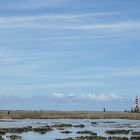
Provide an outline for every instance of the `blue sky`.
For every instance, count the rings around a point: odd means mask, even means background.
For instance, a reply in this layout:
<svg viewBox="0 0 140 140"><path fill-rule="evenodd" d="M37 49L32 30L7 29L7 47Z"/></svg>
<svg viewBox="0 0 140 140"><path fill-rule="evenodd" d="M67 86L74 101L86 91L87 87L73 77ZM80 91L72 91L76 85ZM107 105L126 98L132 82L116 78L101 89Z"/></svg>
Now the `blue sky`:
<svg viewBox="0 0 140 140"><path fill-rule="evenodd" d="M139 95L140 91L139 84L140 86L140 58L139 54L140 50L140 43L139 39L140 35L140 8L139 10L140 0L122 0L66 0L21 0L23 1L15 0L10 1L8 0L0 1L0 103L1 109L29 109L70 110L102 110L103 106L110 110L122 110L131 108L133 105L133 99L135 95ZM8 104L4 104L6 100Z"/></svg>

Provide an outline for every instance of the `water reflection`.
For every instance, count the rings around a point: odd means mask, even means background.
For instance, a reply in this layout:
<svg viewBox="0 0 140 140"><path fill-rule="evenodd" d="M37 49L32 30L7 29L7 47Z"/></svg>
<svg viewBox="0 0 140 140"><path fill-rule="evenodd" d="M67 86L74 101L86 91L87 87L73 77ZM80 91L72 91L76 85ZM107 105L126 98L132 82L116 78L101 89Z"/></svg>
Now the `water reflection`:
<svg viewBox="0 0 140 140"><path fill-rule="evenodd" d="M0 120L0 128L10 128L23 127L27 126L38 127L48 125L50 126L62 124L70 124L74 126L70 127L64 127L65 132L66 131L70 131L73 133L64 134L66 133L61 133L62 130L54 127L54 130L41 135L42 134L31 132L25 132L17 135L23 136L21 137L25 140L44 140L48 139L49 140L53 140L58 138L62 138L61 139L70 137L74 138L80 136L80 135L75 132L80 131L82 131L87 130L95 132L100 136L108 137L112 135L108 134L106 134L105 131L115 129L123 129L127 130L140 131L140 121L136 120L115 119L101 119L99 120L87 119L47 119L39 120L41 119L35 119L37 120L31 119L27 119L23 120ZM130 138L130 134L117 134L114 136L120 136L125 137L123 136ZM83 127L73 127L77 125L82 125L81 124L85 126ZM7 134L4 136L5 140L8 140L7 135L11 135L9 134Z"/></svg>

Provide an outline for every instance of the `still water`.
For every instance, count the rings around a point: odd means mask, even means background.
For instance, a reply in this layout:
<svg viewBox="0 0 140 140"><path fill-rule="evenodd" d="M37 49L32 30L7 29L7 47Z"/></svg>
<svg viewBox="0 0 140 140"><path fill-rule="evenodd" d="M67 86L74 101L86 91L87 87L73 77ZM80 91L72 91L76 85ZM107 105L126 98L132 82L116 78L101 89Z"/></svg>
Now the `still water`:
<svg viewBox="0 0 140 140"><path fill-rule="evenodd" d="M82 124L86 126L83 128L73 127L67 128L67 126L64 130L67 130L73 132L69 134L64 134L59 132L63 130L59 130L58 130L54 128L54 131L47 132L46 134L41 134L32 132L28 132L19 134L18 135L22 136L23 140L54 140L58 138L62 138L60 139L71 137L73 138L81 135L75 133L78 131L80 131L89 130L95 132L99 135L97 136L106 136L104 137L115 136L113 135L109 135L105 133L106 130L119 129L132 130L136 131L140 131L140 121L138 120L134 120L116 119L99 119L101 120L91 119L41 119L43 120L38 119L34 120L35 119L26 119L24 120L0 120L0 128L12 128L29 126L36 127L47 125L62 124L68 124L77 125ZM130 138L130 134L126 135L122 134L123 135L114 135L117 136L124 136ZM7 134L4 136L5 140L8 140L7 135L11 135L9 134Z"/></svg>

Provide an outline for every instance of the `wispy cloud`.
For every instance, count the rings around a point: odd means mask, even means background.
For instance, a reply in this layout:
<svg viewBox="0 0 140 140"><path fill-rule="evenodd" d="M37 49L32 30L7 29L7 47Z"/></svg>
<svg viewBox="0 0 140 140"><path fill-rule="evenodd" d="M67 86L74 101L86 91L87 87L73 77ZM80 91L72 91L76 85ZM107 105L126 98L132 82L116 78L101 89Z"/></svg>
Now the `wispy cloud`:
<svg viewBox="0 0 140 140"><path fill-rule="evenodd" d="M28 15L22 16L12 16L0 17L2 23L2 21L5 22L26 22L33 21L31 22L38 20L69 20L69 21L73 19L80 19L90 18L94 17L92 18L103 17L117 15L117 13L105 12L101 13L102 12L98 13L91 13L75 14L44 14L40 15L26 16ZM75 21L77 20L73 20Z"/></svg>
<svg viewBox="0 0 140 140"><path fill-rule="evenodd" d="M1 82L1 91L6 90L7 90L7 86L8 87L8 91L17 91L15 92L19 91L17 92L24 91L28 91L37 89L41 90L42 89L56 89L67 88L65 89L70 88L80 88L95 87L103 87L107 84L100 82L66 82L64 83L54 83L38 84L2 84Z"/></svg>
<svg viewBox="0 0 140 140"><path fill-rule="evenodd" d="M53 93L53 96L57 98L61 98L65 95L62 93Z"/></svg>
<svg viewBox="0 0 140 140"><path fill-rule="evenodd" d="M121 98L121 97L114 93L106 94L97 95L95 94L88 93L86 94L82 94L79 96L83 99L91 100L96 101L107 101L116 100L120 100Z"/></svg>
<svg viewBox="0 0 140 140"><path fill-rule="evenodd" d="M65 29L70 30L103 30L101 29L113 30L132 29L139 29L140 27L140 22L139 20L135 21L131 20L123 21L109 22L105 23L104 21L96 23L96 19L95 17L95 21L91 19L94 17L107 16L115 14L116 13L87 13L87 14L69 15L48 15L32 16L14 17L0 17L0 28L27 28L46 29L57 29L61 30ZM86 18L90 19L91 21L90 22L92 23L85 22L84 24L82 20L85 19L86 21L85 17Z"/></svg>
<svg viewBox="0 0 140 140"><path fill-rule="evenodd" d="M46 53L40 53L42 54L38 53L27 53L26 51L22 50L11 49L9 48L3 49L1 46L0 51L0 64L2 65L6 65L21 64L19 65L26 63L28 62L26 61L30 62L37 61L35 62L40 61L47 58L47 57Z"/></svg>
<svg viewBox="0 0 140 140"><path fill-rule="evenodd" d="M55 97L55 98L59 98L63 99L64 98L68 100L72 98L75 99L73 98L81 100L97 101L102 101L100 102L104 101L103 102L115 100L122 100L123 98L117 94L115 93L100 94L88 93L78 93L80 94L76 93L78 94L74 93L76 94L72 93L67 94L61 93L55 93L51 95Z"/></svg>
<svg viewBox="0 0 140 140"><path fill-rule="evenodd" d="M72 72L76 75L70 75L73 73L69 72L69 76L70 74L69 78L77 79L75 78L86 79L103 79L116 78L131 77L138 76L136 77L140 76L140 67L138 66L121 66L115 67L109 66L111 67L96 67L96 68L94 67L84 68L81 70L82 69L77 69L74 71ZM92 75L88 75L89 72Z"/></svg>

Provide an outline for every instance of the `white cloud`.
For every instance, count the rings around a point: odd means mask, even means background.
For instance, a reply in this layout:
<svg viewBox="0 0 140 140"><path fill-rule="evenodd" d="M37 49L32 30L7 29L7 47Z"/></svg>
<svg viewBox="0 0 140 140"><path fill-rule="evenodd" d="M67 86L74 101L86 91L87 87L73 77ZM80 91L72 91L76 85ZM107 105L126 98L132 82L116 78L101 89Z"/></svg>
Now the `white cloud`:
<svg viewBox="0 0 140 140"><path fill-rule="evenodd" d="M61 98L65 95L62 93L53 93L53 96L59 98Z"/></svg>
<svg viewBox="0 0 140 140"><path fill-rule="evenodd" d="M77 98L78 97L77 94L71 93L66 94L62 93L53 93L52 95L56 98L67 98L69 100L71 98Z"/></svg>
<svg viewBox="0 0 140 140"><path fill-rule="evenodd" d="M105 101L118 100L119 98L119 100L122 98L120 97L116 94L115 93L105 94L98 95L96 94L86 93L88 94L84 93L86 94L80 94L80 98L85 99L96 101Z"/></svg>
<svg viewBox="0 0 140 140"><path fill-rule="evenodd" d="M75 94L73 93L69 93L68 96L71 97L75 96Z"/></svg>
<svg viewBox="0 0 140 140"><path fill-rule="evenodd" d="M140 28L140 21L119 21L107 23L104 23L104 21L99 22L101 23L96 23L96 20L92 20L95 19L92 17L97 17L104 16L113 15L116 13L86 13L86 14L68 15L63 15L65 14L59 15L44 15L30 16L12 17L0 17L0 28L30 28L49 29L56 29L79 30L99 30L104 29L117 30L128 29L135 29ZM85 18L87 18L91 20L90 23L85 22L85 23L81 21Z"/></svg>
<svg viewBox="0 0 140 140"><path fill-rule="evenodd" d="M39 20L43 21L46 20L64 20L79 19L86 18L97 17L104 16L115 15L115 13L107 13L103 12L105 13L93 13L77 14L72 14L74 15L66 14L58 14L42 15L26 16L16 16L4 17L0 17L0 23L6 23L19 22L23 23L31 21L29 22L31 22Z"/></svg>
<svg viewBox="0 0 140 140"><path fill-rule="evenodd" d="M63 99L64 98L69 101L70 99L74 99L83 100L81 101L85 100L88 101L86 100L93 101L102 101L100 102L105 101L105 102L108 101L116 100L120 100L123 98L118 95L114 93L105 94L101 94L97 95L99 94L87 93L80 93L78 94L74 93L76 94L72 93L67 94L61 93L53 93L53 95L54 97Z"/></svg>

